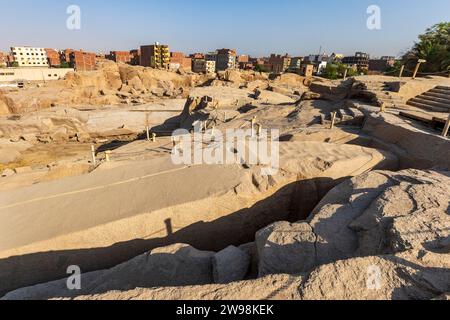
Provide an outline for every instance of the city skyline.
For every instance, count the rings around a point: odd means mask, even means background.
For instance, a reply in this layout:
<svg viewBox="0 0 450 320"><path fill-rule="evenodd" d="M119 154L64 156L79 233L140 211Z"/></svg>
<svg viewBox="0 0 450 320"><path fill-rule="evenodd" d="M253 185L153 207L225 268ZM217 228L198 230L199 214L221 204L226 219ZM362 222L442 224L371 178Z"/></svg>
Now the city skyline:
<svg viewBox="0 0 450 320"><path fill-rule="evenodd" d="M319 53L320 48L329 55L334 52L351 55L358 51L363 51L375 56L391 55L398 56L412 46L418 35L439 21L450 20L450 2L442 0L431 0L411 7L406 0L392 1L381 0L375 1L362 0L334 1L330 0L321 2L284 0L276 3L265 1L248 1L243 4L230 0L226 6L201 0L190 2L174 1L169 4L159 1L143 1L137 0L125 2L87 1L83 0L74 2L43 0L38 8L26 5L30 1L8 4L15 13L2 19L0 25L4 30L7 25L14 25L14 21L21 20L11 32L0 34L0 50L8 51L10 46L27 46L82 49L104 53L114 50L129 50L157 41L170 45L171 51L179 51L187 53L206 52L220 48L236 48L239 54L248 54L252 56L268 56L272 53L276 53L302 56ZM81 30L67 30L67 6L76 4L81 8ZM367 25L369 5L378 5L381 10L381 30L368 30Z"/></svg>

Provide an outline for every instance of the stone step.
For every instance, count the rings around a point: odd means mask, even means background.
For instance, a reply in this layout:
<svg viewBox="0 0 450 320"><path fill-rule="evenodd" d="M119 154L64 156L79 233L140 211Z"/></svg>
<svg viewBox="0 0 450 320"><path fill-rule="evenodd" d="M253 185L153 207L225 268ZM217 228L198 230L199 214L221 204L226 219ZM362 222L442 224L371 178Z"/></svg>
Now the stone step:
<svg viewBox="0 0 450 320"><path fill-rule="evenodd" d="M437 86L436 89L440 90L444 90L449 91L450 94L450 87L448 86Z"/></svg>
<svg viewBox="0 0 450 320"><path fill-rule="evenodd" d="M448 99L435 97L426 95L421 95L415 98L420 98L420 99L432 102L439 103L443 104L450 105L450 96Z"/></svg>
<svg viewBox="0 0 450 320"><path fill-rule="evenodd" d="M450 110L447 108L443 108L432 106L428 104L421 103L410 100L410 101L407 102L407 105L424 109L437 112L447 112Z"/></svg>
<svg viewBox="0 0 450 320"><path fill-rule="evenodd" d="M450 103L446 102L442 103L443 102L430 101L432 100L425 99L420 96L412 99L411 100L411 101L429 105L435 107L446 109L450 109Z"/></svg>
<svg viewBox="0 0 450 320"><path fill-rule="evenodd" d="M442 94L447 95L449 95L450 93L450 91L446 89L439 89L438 87L436 88L429 91L429 92Z"/></svg>
<svg viewBox="0 0 450 320"><path fill-rule="evenodd" d="M422 96L432 97L442 100L450 101L450 94L445 94L429 92L426 92L421 95Z"/></svg>

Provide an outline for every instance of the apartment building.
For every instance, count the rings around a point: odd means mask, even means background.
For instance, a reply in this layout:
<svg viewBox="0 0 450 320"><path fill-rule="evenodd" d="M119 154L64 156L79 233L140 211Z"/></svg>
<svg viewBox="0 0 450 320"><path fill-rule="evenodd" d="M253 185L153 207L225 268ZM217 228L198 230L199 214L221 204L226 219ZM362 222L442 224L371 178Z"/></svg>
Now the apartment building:
<svg viewBox="0 0 450 320"><path fill-rule="evenodd" d="M180 52L172 52L170 55L170 59L171 67L172 69L176 69L181 68L185 70L190 70L192 67L192 59L188 57L185 56L184 53Z"/></svg>
<svg viewBox="0 0 450 320"><path fill-rule="evenodd" d="M290 66L291 62L291 57L287 54L283 55L285 56L280 55L272 54L269 58L269 64L271 67L271 71L274 73L282 73L288 70Z"/></svg>
<svg viewBox="0 0 450 320"><path fill-rule="evenodd" d="M389 68L394 66L396 61L395 57L389 56L384 56L379 59L370 59L369 62L369 71L372 71L376 73L381 73L385 72Z"/></svg>
<svg viewBox="0 0 450 320"><path fill-rule="evenodd" d="M140 60L141 54L140 49L135 49L130 51L130 64L135 66L140 65Z"/></svg>
<svg viewBox="0 0 450 320"><path fill-rule="evenodd" d="M14 59L17 63L19 67L49 67L47 54L44 48L26 47L11 47L11 52L14 57Z"/></svg>
<svg viewBox="0 0 450 320"><path fill-rule="evenodd" d="M61 64L61 53L54 49L46 48L45 51L47 55L48 61L49 66L54 67L59 67Z"/></svg>
<svg viewBox="0 0 450 320"><path fill-rule="evenodd" d="M126 63L130 63L131 61L131 53L128 51L111 51L109 55L106 55L106 59L108 59L117 62Z"/></svg>
<svg viewBox="0 0 450 320"><path fill-rule="evenodd" d="M296 71L300 69L301 67L302 61L303 63L303 58L301 57L292 57L290 63L289 67L288 69L292 71Z"/></svg>
<svg viewBox="0 0 450 320"><path fill-rule="evenodd" d="M237 64L237 57L236 50L230 49L221 49L217 51L216 66L216 70L219 71L224 71L228 69L232 69L236 68Z"/></svg>
<svg viewBox="0 0 450 320"><path fill-rule="evenodd" d="M97 58L95 53L89 53L81 50L79 51L73 51L69 52L69 63L71 67L78 71L90 71L95 70L96 62Z"/></svg>
<svg viewBox="0 0 450 320"><path fill-rule="evenodd" d="M170 51L168 45L163 45L156 43L153 45L141 46L141 54L140 65L145 67L149 67L163 69L168 69L170 62Z"/></svg>
<svg viewBox="0 0 450 320"><path fill-rule="evenodd" d="M207 67L206 60L204 59L193 59L192 62L192 71L196 73L207 73Z"/></svg>
<svg viewBox="0 0 450 320"><path fill-rule="evenodd" d="M253 64L254 63L250 62L250 57L247 55L241 55L237 57L237 61L239 69L249 70L253 69Z"/></svg>
<svg viewBox="0 0 450 320"><path fill-rule="evenodd" d="M217 70L217 52L210 52L206 54L205 53L206 67L206 73L215 73Z"/></svg>
<svg viewBox="0 0 450 320"><path fill-rule="evenodd" d="M196 57L197 58L192 58L192 71L198 73L215 73L216 71L216 53L209 53L205 55L201 54L192 55Z"/></svg>
<svg viewBox="0 0 450 320"><path fill-rule="evenodd" d="M349 56L345 57L342 59L342 63L352 67L356 67L358 71L366 71L369 69L369 65L370 55L366 53L362 52L356 52L354 56Z"/></svg>

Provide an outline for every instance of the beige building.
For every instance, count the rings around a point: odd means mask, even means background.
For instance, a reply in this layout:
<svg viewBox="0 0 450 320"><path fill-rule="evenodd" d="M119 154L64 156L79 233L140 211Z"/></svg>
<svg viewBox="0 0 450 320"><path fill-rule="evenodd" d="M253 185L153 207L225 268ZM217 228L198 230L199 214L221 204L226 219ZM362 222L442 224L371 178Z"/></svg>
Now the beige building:
<svg viewBox="0 0 450 320"><path fill-rule="evenodd" d="M199 59L193 59L192 64L192 71L198 73L215 73L216 69L216 62L211 60Z"/></svg>
<svg viewBox="0 0 450 320"><path fill-rule="evenodd" d="M15 61L17 62L19 67L49 67L47 54L44 48L24 47L11 47L11 52L13 56Z"/></svg>
<svg viewBox="0 0 450 320"><path fill-rule="evenodd" d="M0 69L0 83L8 83L20 81L45 81L58 80L64 78L68 72L73 72L75 69L67 68L47 68L43 67L39 68L23 68L8 68Z"/></svg>

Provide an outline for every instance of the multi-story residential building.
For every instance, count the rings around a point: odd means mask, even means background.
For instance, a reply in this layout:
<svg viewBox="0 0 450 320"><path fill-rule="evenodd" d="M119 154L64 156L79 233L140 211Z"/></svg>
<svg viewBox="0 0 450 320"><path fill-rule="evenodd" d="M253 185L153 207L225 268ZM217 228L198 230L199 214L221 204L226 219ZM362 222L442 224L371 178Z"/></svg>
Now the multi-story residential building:
<svg viewBox="0 0 450 320"><path fill-rule="evenodd" d="M204 58L196 58L192 59L192 71L198 73L215 73L216 71L216 65L215 54L208 54L204 55Z"/></svg>
<svg viewBox="0 0 450 320"><path fill-rule="evenodd" d="M172 52L170 61L172 69L176 69L181 68L185 70L190 70L192 67L192 59L188 57L185 56L184 53L180 52Z"/></svg>
<svg viewBox="0 0 450 320"><path fill-rule="evenodd" d="M269 58L269 64L273 73L282 73L288 70L289 67L291 63L291 57L287 54L283 56L274 54L270 54L272 55Z"/></svg>
<svg viewBox="0 0 450 320"><path fill-rule="evenodd" d="M205 54L201 53L193 53L195 54L191 54L189 57L192 59L205 59Z"/></svg>
<svg viewBox="0 0 450 320"><path fill-rule="evenodd" d="M133 65L140 65L140 58L141 54L140 49L135 49L130 51L130 64Z"/></svg>
<svg viewBox="0 0 450 320"><path fill-rule="evenodd" d="M290 62L289 69L289 70L294 71L296 71L300 69L301 67L302 61L303 63L303 58L301 57L292 57Z"/></svg>
<svg viewBox="0 0 450 320"><path fill-rule="evenodd" d="M170 51L168 45L163 45L156 43L153 45L141 46L141 54L140 65L145 67L149 67L161 69L168 69L170 62Z"/></svg>
<svg viewBox="0 0 450 320"><path fill-rule="evenodd" d="M328 54L324 53L322 54L314 55L314 54L307 56L304 60L308 62L314 63L327 62L329 61L330 57Z"/></svg>
<svg viewBox="0 0 450 320"><path fill-rule="evenodd" d="M206 60L204 59L192 59L192 71L196 73L207 73L207 67Z"/></svg>
<svg viewBox="0 0 450 320"><path fill-rule="evenodd" d="M52 67L57 67L61 65L61 54L57 50L53 49L46 48L45 50L47 55L48 60L48 64Z"/></svg>
<svg viewBox="0 0 450 320"><path fill-rule="evenodd" d="M251 63L255 66L262 65L264 65L266 61L265 60L264 58L250 58L249 61Z"/></svg>
<svg viewBox="0 0 450 320"><path fill-rule="evenodd" d="M95 70L96 62L96 54L94 53L89 53L81 50L79 51L74 51L70 52L69 57L69 62L71 67L78 71L90 71Z"/></svg>
<svg viewBox="0 0 450 320"><path fill-rule="evenodd" d="M11 52L13 56L19 67L49 67L47 54L44 48L26 47L11 47Z"/></svg>
<svg viewBox="0 0 450 320"><path fill-rule="evenodd" d="M224 71L228 69L232 69L236 68L237 62L237 57L236 50L228 49L219 49L221 50L217 50L216 69L218 71Z"/></svg>
<svg viewBox="0 0 450 320"><path fill-rule="evenodd" d="M396 61L395 57L389 56L384 56L379 59L370 59L369 62L369 71L371 71L381 73L385 72L387 69L394 66Z"/></svg>
<svg viewBox="0 0 450 320"><path fill-rule="evenodd" d="M70 63L70 55L76 50L70 49L66 49L62 51L61 50L60 57L61 61L64 62Z"/></svg>
<svg viewBox="0 0 450 320"><path fill-rule="evenodd" d="M206 54L205 53L206 67L206 73L215 73L217 70L217 52L210 52Z"/></svg>
<svg viewBox="0 0 450 320"><path fill-rule="evenodd" d="M109 55L106 55L106 59L112 60L112 61L124 63L130 63L131 59L131 55L129 51L111 51Z"/></svg>
<svg viewBox="0 0 450 320"><path fill-rule="evenodd" d="M360 52L356 52L354 56L349 56L345 57L342 59L342 63L347 65L351 67L355 66L356 67L358 71L367 71L369 68L369 63L370 55L366 53Z"/></svg>
<svg viewBox="0 0 450 320"><path fill-rule="evenodd" d="M250 57L247 55L241 55L237 57L238 67L241 69L245 70L249 70L253 69L253 64L254 63L250 62Z"/></svg>

